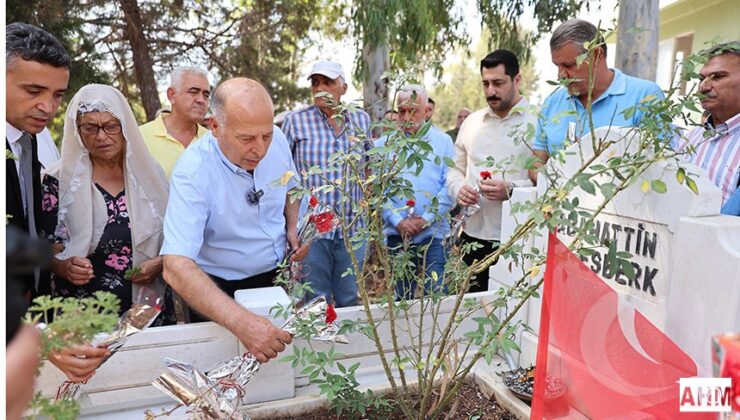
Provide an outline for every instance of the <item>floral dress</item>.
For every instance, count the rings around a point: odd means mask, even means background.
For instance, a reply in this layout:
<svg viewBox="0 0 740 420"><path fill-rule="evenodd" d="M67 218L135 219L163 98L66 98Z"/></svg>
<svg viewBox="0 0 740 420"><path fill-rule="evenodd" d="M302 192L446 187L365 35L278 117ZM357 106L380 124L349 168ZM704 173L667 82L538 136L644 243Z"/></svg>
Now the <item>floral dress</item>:
<svg viewBox="0 0 740 420"><path fill-rule="evenodd" d="M92 296L95 291L105 291L115 294L121 301L121 314L132 306L132 282L125 278L125 272L133 266L131 226L127 208L125 190L114 196L99 185L94 184L104 198L107 209L108 218L99 242L94 251L87 257L92 264L94 277L86 285L78 286L55 274L51 273L51 292L53 296L82 298ZM40 228L42 236L54 243L61 243L63 239L55 234L57 224L59 184L57 178L46 175L42 183L42 208ZM163 309L153 326L175 324L176 320L171 291L168 285L165 292Z"/></svg>

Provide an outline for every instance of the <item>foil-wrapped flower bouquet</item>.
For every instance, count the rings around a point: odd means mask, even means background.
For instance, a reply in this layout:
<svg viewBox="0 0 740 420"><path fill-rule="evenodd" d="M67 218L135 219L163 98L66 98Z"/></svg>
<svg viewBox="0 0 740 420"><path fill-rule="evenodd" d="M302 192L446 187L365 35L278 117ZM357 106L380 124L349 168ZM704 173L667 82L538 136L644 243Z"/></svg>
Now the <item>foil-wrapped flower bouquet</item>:
<svg viewBox="0 0 740 420"><path fill-rule="evenodd" d="M124 345L129 337L149 327L155 320L162 310L163 296L158 292L146 287L141 287L138 295L135 299L132 307L121 316L115 329L110 333L97 334L90 344L99 347L106 347L110 352L110 356L103 361L103 364ZM78 400L81 395L83 383L64 381L57 390L56 399Z"/></svg>
<svg viewBox="0 0 740 420"><path fill-rule="evenodd" d="M459 244L464 227L469 218L480 210L480 205L476 204L464 206L453 223L449 237L447 239L449 246ZM480 171L480 179L477 181L475 189L477 194L481 196L480 181L483 180L491 179L491 171Z"/></svg>
<svg viewBox="0 0 740 420"><path fill-rule="evenodd" d="M231 359L204 373L195 368L191 364L170 359L165 359L165 372L152 382L153 386L165 393L181 405L189 407L195 418L208 419L230 418L235 419L249 419L243 411L245 388L260 368L260 362L249 352ZM339 328L336 322L337 315L332 305L328 304L323 296L319 296L299 308L281 327L292 335L304 336L308 331L312 340L340 343L347 343L347 338L339 334Z"/></svg>
<svg viewBox="0 0 740 420"><path fill-rule="evenodd" d="M311 243L320 236L334 231L340 226L340 222L336 213L330 207L320 203L316 197L311 195L309 201L309 210L299 222L297 227L299 243L299 247ZM288 261L297 250L291 249L286 255L284 262Z"/></svg>
<svg viewBox="0 0 740 420"><path fill-rule="evenodd" d="M416 204L415 200L411 199L406 201L406 205L408 209L407 212L407 218L412 218L415 214L415 206Z"/></svg>

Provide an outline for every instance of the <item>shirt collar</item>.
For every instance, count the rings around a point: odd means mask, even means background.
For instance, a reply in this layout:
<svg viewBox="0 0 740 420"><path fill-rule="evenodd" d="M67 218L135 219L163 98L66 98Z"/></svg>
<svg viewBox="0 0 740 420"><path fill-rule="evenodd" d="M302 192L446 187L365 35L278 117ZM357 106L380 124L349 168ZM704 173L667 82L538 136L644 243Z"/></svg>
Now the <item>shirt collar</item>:
<svg viewBox="0 0 740 420"><path fill-rule="evenodd" d="M613 73L614 77L611 83L607 89L594 101L594 103L598 102L609 96L623 95L626 94L626 77L623 72L616 68L610 69ZM569 94L570 99L574 101L578 100L577 95Z"/></svg>
<svg viewBox="0 0 740 420"><path fill-rule="evenodd" d="M703 126L708 130L714 130L723 135L731 133L737 130L740 126L740 114L736 114L736 115L726 121L715 126L711 115L709 116Z"/></svg>
<svg viewBox="0 0 740 420"><path fill-rule="evenodd" d="M229 170L235 174L240 175L249 174L246 170L238 166L233 163L226 157L221 149L217 138L211 134L209 134L209 139L208 139L211 143L212 147L216 150L221 161Z"/></svg>
<svg viewBox="0 0 740 420"><path fill-rule="evenodd" d="M312 107L318 115L325 121L328 120L329 117L322 111L318 105L314 104L315 105L311 105L311 109ZM342 114L346 114L348 112L345 108L345 110L343 110Z"/></svg>
<svg viewBox="0 0 740 420"><path fill-rule="evenodd" d="M321 110L318 105L315 104L310 107L314 108L316 114L318 114L319 118L325 123L327 128L333 132L333 128L330 126L328 121L330 117L329 117L323 112ZM340 134L341 135L346 131L347 127L347 122L352 122L349 109L344 109L341 114L345 117L344 119L345 123Z"/></svg>
<svg viewBox="0 0 740 420"><path fill-rule="evenodd" d="M172 141L180 143L174 137L170 136L164 123L163 118L166 114L171 114L171 111L162 111L152 122L155 126L153 135L159 137L172 140ZM195 140L203 136L203 135L210 130L204 128L199 124L196 123L196 132L195 137L192 139Z"/></svg>
<svg viewBox="0 0 740 420"><path fill-rule="evenodd" d="M163 116L169 112L162 111L157 117L154 121L154 122L156 129L154 133L155 136L162 137L168 137L168 133L163 121Z"/></svg>
<svg viewBox="0 0 740 420"><path fill-rule="evenodd" d="M24 132L20 130L19 130L6 121L6 137L9 142L9 143L14 144L20 139Z"/></svg>
<svg viewBox="0 0 740 420"><path fill-rule="evenodd" d="M525 97L521 97L519 102L514 106L504 118L502 118L495 114L488 104L486 107L486 113L482 114L484 119L488 118L492 118L501 120L505 120L511 117L512 115L525 113L528 107L528 103Z"/></svg>
<svg viewBox="0 0 740 420"><path fill-rule="evenodd" d="M602 96L609 95L609 96L616 95L621 95L626 94L626 76L619 69L615 68L610 70L612 70L614 74L614 77L610 85L607 89Z"/></svg>

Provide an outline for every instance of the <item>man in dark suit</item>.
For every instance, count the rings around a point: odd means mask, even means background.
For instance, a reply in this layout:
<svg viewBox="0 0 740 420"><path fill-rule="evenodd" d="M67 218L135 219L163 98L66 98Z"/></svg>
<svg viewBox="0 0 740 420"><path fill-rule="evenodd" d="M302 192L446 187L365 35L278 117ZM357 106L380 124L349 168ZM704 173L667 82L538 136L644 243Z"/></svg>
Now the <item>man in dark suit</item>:
<svg viewBox="0 0 740 420"><path fill-rule="evenodd" d="M36 222L39 218L41 207L40 167L36 137L51 121L60 105L68 84L70 57L59 41L46 31L33 25L15 22L6 26L6 211L7 223L18 227L33 237L37 236ZM36 294L43 291L38 289L38 275L23 277L24 288Z"/></svg>
<svg viewBox="0 0 740 420"><path fill-rule="evenodd" d="M58 40L44 30L35 26L21 23L13 23L6 26L6 154L6 196L8 223L16 226L33 238L37 236L36 221L39 217L41 209L40 165L37 156L36 134L40 133L51 121L60 105L68 85L70 57ZM30 327L6 337L9 349L14 349L7 354L6 363L19 367L29 366L32 368L18 368L8 373L7 383L21 384L13 395L16 412L22 412L34 383L26 379L31 377L35 358L22 360L15 356L32 354L36 342ZM49 360L65 373L69 379L77 381L89 379L108 353L106 349L87 346L72 346L51 354ZM23 305L14 305L23 299L12 283L7 283L6 312L9 321L6 326L14 326L10 317L18 318L24 311ZM27 261L38 270L38 251L35 257L28 259L6 258L10 266L6 273L7 281L19 268L19 261ZM36 275L17 276L23 278L22 287L39 295L45 291L36 288ZM23 241L22 235L6 236L6 244L30 243L35 241ZM39 282L41 286L48 286L48 280ZM17 254L28 257L21 248Z"/></svg>

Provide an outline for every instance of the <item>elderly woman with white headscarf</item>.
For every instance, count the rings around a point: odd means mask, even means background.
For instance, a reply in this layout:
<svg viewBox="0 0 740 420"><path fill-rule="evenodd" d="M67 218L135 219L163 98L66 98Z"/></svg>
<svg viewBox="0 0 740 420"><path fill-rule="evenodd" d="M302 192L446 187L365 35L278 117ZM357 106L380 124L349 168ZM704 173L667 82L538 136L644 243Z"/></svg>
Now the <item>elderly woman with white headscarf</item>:
<svg viewBox="0 0 740 420"><path fill-rule="evenodd" d="M147 150L132 111L124 96L112 86L89 85L82 88L70 102L66 114L60 161L46 170L41 187L43 192L41 226L44 237L64 246L52 265L51 284L52 296L87 297L98 291L112 292L121 299L121 312L129 309L142 288L153 289L165 297L163 310L154 325L174 324L175 320L171 296L161 277L163 259L158 255L163 239L163 219L168 196L168 188L163 171ZM86 346L77 346L53 355L49 359L75 381L84 381L90 378L108 351Z"/></svg>

